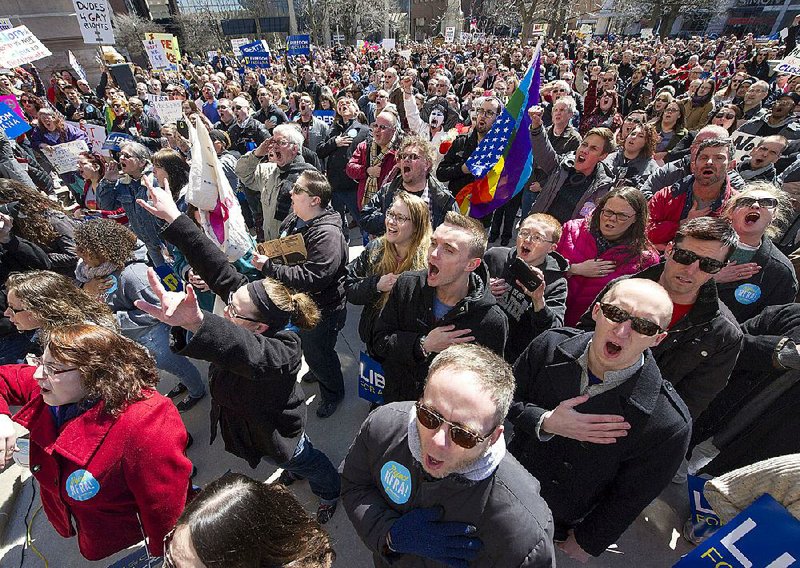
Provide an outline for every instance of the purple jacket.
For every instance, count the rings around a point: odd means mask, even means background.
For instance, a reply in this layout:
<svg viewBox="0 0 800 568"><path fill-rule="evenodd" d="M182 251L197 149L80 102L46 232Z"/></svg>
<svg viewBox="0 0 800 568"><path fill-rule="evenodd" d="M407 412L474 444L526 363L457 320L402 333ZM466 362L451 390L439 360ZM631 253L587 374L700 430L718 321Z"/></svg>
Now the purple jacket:
<svg viewBox="0 0 800 568"><path fill-rule="evenodd" d="M63 134L57 131L51 132L40 126L35 126L31 131L29 135L32 146L38 149L43 144L50 146L77 140L83 140L88 142L84 132L70 124L65 124L65 131Z"/></svg>

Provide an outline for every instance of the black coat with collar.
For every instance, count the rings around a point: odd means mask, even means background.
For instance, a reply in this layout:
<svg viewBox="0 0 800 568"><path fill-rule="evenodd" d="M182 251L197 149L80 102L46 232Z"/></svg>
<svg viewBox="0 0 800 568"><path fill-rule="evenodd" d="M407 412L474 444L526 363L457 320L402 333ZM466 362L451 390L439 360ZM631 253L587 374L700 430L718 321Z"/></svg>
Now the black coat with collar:
<svg viewBox="0 0 800 568"><path fill-rule="evenodd" d="M454 325L456 329L470 329L475 343L489 348L499 355L503 355L508 333L508 322L505 314L495 301L488 287L488 270L482 261L477 269L470 274L468 294L441 319L437 321L434 314L434 302L436 289L427 285L427 271L406 272L399 276L374 327L372 346L374 353L383 361L386 383L384 390L384 399L386 403L407 400L417 400L421 394L430 363L436 353L431 353L425 358L420 348L420 339L436 327Z"/></svg>
<svg viewBox="0 0 800 568"><path fill-rule="evenodd" d="M743 334L734 316L719 298L715 281L711 279L700 288L697 300L689 312L670 329L667 338L651 350L665 380L670 381L689 409L693 419L697 418L726 384L735 365L742 346ZM644 278L657 282L664 270L664 262L648 268L634 275L620 278ZM582 317L578 326L583 329L594 329L594 322L590 316L593 304ZM608 284L596 297L602 298L611 286L620 279L616 279Z"/></svg>
<svg viewBox="0 0 800 568"><path fill-rule="evenodd" d="M370 128L353 119L345 125L341 120L336 120L331 128L327 139L319 144L315 151L319 158L326 161L326 174L334 192L345 191L355 192L358 187L357 182L349 177L345 171L346 166L359 144L366 139L370 132ZM336 138L340 136L347 136L353 129L355 133L349 146L339 147L336 143Z"/></svg>
<svg viewBox="0 0 800 568"><path fill-rule="evenodd" d="M515 399L508 416L514 427L514 436L508 449L541 483L541 494L552 510L556 527L556 538L565 537L567 529L574 528L576 541L588 553L598 556L623 533L649 503L667 486L686 453L691 433L691 421L688 410L670 383L663 380L650 350L644 351L644 365L621 385L592 397L575 409L581 413L622 415L631 426L628 435L609 445L585 443L559 436L543 441L538 440L535 429L542 414L566 400L579 396L582 370L578 362L593 334L567 328L548 330L538 336L516 362L514 372L517 385Z"/></svg>
<svg viewBox="0 0 800 568"><path fill-rule="evenodd" d="M447 183L449 192L455 197L462 188L476 179L471 173L464 173L461 168L466 162L470 155L474 152L478 145L478 140L476 131L474 129L468 134L457 136L453 142L451 147L437 167L436 173L436 177L439 181Z"/></svg>

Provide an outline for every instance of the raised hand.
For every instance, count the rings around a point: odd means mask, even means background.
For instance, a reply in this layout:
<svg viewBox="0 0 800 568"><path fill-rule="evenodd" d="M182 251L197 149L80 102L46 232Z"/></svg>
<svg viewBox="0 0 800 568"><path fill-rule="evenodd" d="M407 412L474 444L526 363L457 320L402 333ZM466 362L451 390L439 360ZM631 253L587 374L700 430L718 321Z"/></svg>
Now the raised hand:
<svg viewBox="0 0 800 568"><path fill-rule="evenodd" d="M203 314L199 307L193 286L189 284L186 287L186 292L170 292L165 290L156 272L151 267L148 271L148 280L152 289L159 301L160 305L156 306L144 300L137 300L133 303L141 310L162 322L171 326L182 327L192 332L199 330L204 318Z"/></svg>
<svg viewBox="0 0 800 568"><path fill-rule="evenodd" d="M170 191L168 182L165 179L164 188L157 187L152 184L148 176L144 175L142 178L143 185L147 188L150 203L142 199L137 199L137 203L144 209L154 216L171 223L180 217L181 213L176 204Z"/></svg>

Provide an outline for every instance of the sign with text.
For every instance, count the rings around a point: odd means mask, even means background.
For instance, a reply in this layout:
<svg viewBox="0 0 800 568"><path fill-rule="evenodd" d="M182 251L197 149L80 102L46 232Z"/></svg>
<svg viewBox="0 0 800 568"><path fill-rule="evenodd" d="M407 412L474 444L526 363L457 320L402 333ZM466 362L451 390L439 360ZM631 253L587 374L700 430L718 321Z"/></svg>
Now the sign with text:
<svg viewBox="0 0 800 568"><path fill-rule="evenodd" d="M102 150L120 151L121 145L129 141L131 141L134 139L129 135L124 133L114 132L110 132L107 136L102 146Z"/></svg>
<svg viewBox="0 0 800 568"><path fill-rule="evenodd" d="M382 47L384 51L391 51L395 49L396 47L396 40L393 38L382 39Z"/></svg>
<svg viewBox="0 0 800 568"><path fill-rule="evenodd" d="M446 27L445 30L445 42L450 43L454 42L455 34L455 27Z"/></svg>
<svg viewBox="0 0 800 568"><path fill-rule="evenodd" d="M172 70L177 68L171 64L161 42L154 40L143 40L142 42L148 57L151 67L155 70Z"/></svg>
<svg viewBox="0 0 800 568"><path fill-rule="evenodd" d="M77 170L77 160L80 153L88 151L88 147L85 141L80 140L73 141L51 146L42 146L41 150L54 168L60 174L75 171Z"/></svg>
<svg viewBox="0 0 800 568"><path fill-rule="evenodd" d="M734 154L733 158L739 163L746 157L750 155L755 146L764 138L754 134L749 134L738 131L736 131L730 136L734 144Z"/></svg>
<svg viewBox="0 0 800 568"><path fill-rule="evenodd" d="M385 378L382 366L365 352L361 352L360 355L358 391L359 397L370 402L379 404L383 404L383 391L385 384Z"/></svg>
<svg viewBox="0 0 800 568"><path fill-rule="evenodd" d="M81 79L88 82L87 76L85 71L71 50L67 50L68 61L71 67L75 72L78 76Z"/></svg>
<svg viewBox="0 0 800 568"><path fill-rule="evenodd" d="M111 20L111 9L106 0L73 0L73 3L81 32L85 44L94 44L113 45L115 41Z"/></svg>
<svg viewBox="0 0 800 568"><path fill-rule="evenodd" d="M288 37L287 44L287 54L292 56L299 55L306 55L310 54L310 35L293 35Z"/></svg>
<svg viewBox="0 0 800 568"><path fill-rule="evenodd" d="M21 119L25 120L25 116L19 104L15 95L8 94L10 95L0 95L0 102L4 103L10 107Z"/></svg>
<svg viewBox="0 0 800 568"><path fill-rule="evenodd" d="M690 517L695 537L702 538L708 537L716 531L720 526L720 520L706 499L704 493L704 487L707 479L693 475L688 475L687 479L690 508Z"/></svg>
<svg viewBox="0 0 800 568"><path fill-rule="evenodd" d="M243 63L248 67L270 67L270 53L269 48L265 41L260 40L239 47L242 54Z"/></svg>
<svg viewBox="0 0 800 568"><path fill-rule="evenodd" d="M234 39L231 39L231 44L234 54L237 58L241 58L242 54L240 49L242 45L246 45L252 43L249 38L238 38Z"/></svg>
<svg viewBox="0 0 800 568"><path fill-rule="evenodd" d="M782 73L794 75L800 75L800 48L796 48L782 59L775 68L776 73Z"/></svg>
<svg viewBox="0 0 800 568"><path fill-rule="evenodd" d="M53 54L30 32L26 26L19 26L11 29L0 31L0 67L11 69L49 56Z"/></svg>
<svg viewBox="0 0 800 568"><path fill-rule="evenodd" d="M784 507L768 494L764 494L747 508L675 564L675 568L749 568L758 567L783 568L796 565L800 556L800 522L791 515Z"/></svg>
<svg viewBox="0 0 800 568"><path fill-rule="evenodd" d="M145 34L145 40L155 40L161 42L164 49L164 51L172 69L177 71L177 66L181 60L181 56L177 38L173 34L159 33L154 33L150 32Z"/></svg>
<svg viewBox="0 0 800 568"><path fill-rule="evenodd" d="M6 102L0 102L0 127L10 139L15 138L28 131L31 130L31 126L15 112L13 108L9 106Z"/></svg>
<svg viewBox="0 0 800 568"><path fill-rule="evenodd" d="M12 23L11 22L10 18L0 18L0 30L5 30L10 29L14 27Z"/></svg>
<svg viewBox="0 0 800 568"><path fill-rule="evenodd" d="M108 151L103 149L103 145L106 139L106 131L104 126L92 124L85 122L81 123L69 121L66 121L66 123L82 130L86 135L90 151L96 154L109 155Z"/></svg>
<svg viewBox="0 0 800 568"><path fill-rule="evenodd" d="M182 104L182 100L165 100L161 101L153 101L151 104L158 116L162 124L165 124L178 121L183 118Z"/></svg>
<svg viewBox="0 0 800 568"><path fill-rule="evenodd" d="M333 125L334 120L335 116L335 111L331 110L313 110L313 116L319 118L325 122L329 127Z"/></svg>

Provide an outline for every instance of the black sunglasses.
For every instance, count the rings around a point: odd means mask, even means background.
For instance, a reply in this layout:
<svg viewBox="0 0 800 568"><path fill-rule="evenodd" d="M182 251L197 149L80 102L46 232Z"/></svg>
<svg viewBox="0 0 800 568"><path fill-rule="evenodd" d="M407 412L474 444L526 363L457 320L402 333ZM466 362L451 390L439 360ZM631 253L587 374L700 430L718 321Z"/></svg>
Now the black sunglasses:
<svg viewBox="0 0 800 568"><path fill-rule="evenodd" d="M700 270L708 274L716 274L725 266L725 262L715 259L707 257L702 257L691 251L674 246L672 250L672 259L682 265L690 265L699 260L699 266Z"/></svg>
<svg viewBox="0 0 800 568"><path fill-rule="evenodd" d="M602 302L598 302L600 308L605 318L614 323L622 323L629 320L631 321L631 329L640 334L647 336L653 336L664 331L658 324L646 319L633 316L628 312L617 306Z"/></svg>
<svg viewBox="0 0 800 568"><path fill-rule="evenodd" d="M433 410L424 405L421 401L416 402L417 417L422 426L430 430L437 430L445 423L449 425L449 435L452 441L457 445L465 449L470 449L475 447L478 443L482 443L486 438L479 435L459 425L446 420L440 415Z"/></svg>
<svg viewBox="0 0 800 568"><path fill-rule="evenodd" d="M766 208L771 209L778 207L778 200L775 198L768 198L740 197L736 202L736 207L751 207L755 205Z"/></svg>

